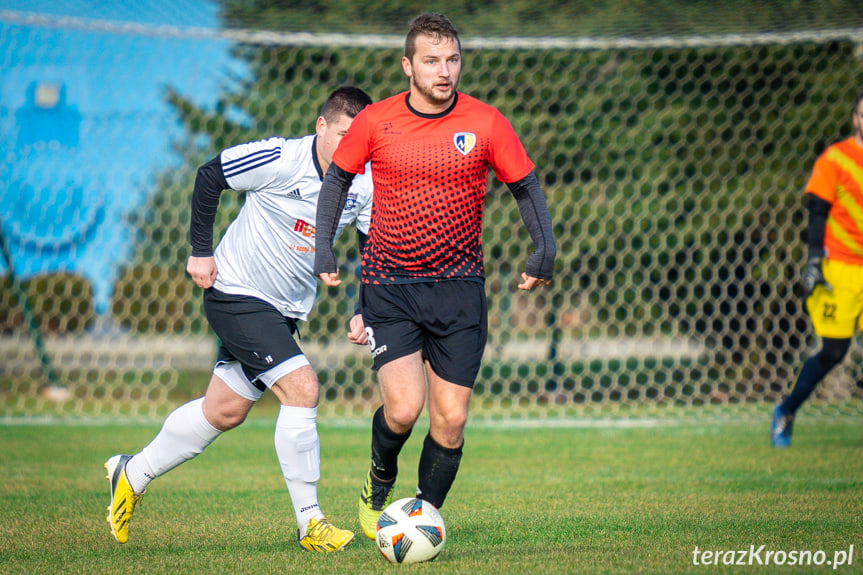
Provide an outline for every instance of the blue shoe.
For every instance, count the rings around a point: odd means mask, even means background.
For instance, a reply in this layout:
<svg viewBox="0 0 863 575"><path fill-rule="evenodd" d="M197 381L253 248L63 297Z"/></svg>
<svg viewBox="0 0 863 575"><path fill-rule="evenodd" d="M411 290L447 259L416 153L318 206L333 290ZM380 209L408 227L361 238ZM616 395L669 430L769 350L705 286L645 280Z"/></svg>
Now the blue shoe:
<svg viewBox="0 0 863 575"><path fill-rule="evenodd" d="M786 414L782 412L778 404L773 410L773 414L771 428L771 442L774 447L781 448L785 448L790 446L793 429L794 418L794 414Z"/></svg>

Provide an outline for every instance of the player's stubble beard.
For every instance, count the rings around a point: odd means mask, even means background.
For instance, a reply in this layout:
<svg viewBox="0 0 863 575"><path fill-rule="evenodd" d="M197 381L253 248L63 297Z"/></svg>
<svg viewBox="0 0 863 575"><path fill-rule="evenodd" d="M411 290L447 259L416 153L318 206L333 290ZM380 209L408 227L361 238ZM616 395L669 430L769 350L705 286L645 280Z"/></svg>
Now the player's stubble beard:
<svg viewBox="0 0 863 575"><path fill-rule="evenodd" d="M454 97L457 89L459 77L449 79L450 89L445 95L434 90L435 86L438 82L431 84L425 85L418 83L414 77L410 77L412 85L421 96L429 103L437 105L442 105L450 103Z"/></svg>

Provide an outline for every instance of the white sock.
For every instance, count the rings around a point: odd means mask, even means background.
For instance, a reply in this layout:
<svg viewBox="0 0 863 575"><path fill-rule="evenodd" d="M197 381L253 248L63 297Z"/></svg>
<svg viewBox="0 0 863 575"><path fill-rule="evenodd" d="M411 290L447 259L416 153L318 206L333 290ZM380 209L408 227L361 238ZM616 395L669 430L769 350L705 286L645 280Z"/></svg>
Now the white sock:
<svg viewBox="0 0 863 575"><path fill-rule="evenodd" d="M222 433L208 422L202 410L203 398L198 398L179 407L168 415L161 430L150 443L126 463L126 475L130 485L136 493L143 493L150 481L166 473L180 464L197 456Z"/></svg>
<svg viewBox="0 0 863 575"><path fill-rule="evenodd" d="M311 518L322 519L324 516L318 504L316 483L320 475L320 447L316 424L316 408L307 408L282 405L276 424L274 441L276 451L295 512L301 538L305 536L307 524Z"/></svg>

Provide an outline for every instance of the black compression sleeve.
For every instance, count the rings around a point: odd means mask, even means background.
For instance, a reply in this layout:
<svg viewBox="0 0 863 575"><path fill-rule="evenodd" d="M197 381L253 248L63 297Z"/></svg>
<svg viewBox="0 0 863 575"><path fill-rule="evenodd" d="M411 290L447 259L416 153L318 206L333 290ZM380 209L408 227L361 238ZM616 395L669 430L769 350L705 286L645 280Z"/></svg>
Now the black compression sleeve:
<svg viewBox="0 0 863 575"><path fill-rule="evenodd" d="M208 257L213 255L213 226L218 208L221 192L229 187L223 172L219 156L216 157L203 165L198 169L194 186L191 203L190 239L192 248L192 256L199 257Z"/></svg>
<svg viewBox="0 0 863 575"><path fill-rule="evenodd" d="M542 279L551 279L553 275L556 250L549 209L535 174L531 172L527 177L508 185L516 201L522 218L536 249L528 258L526 269L527 275Z"/></svg>
<svg viewBox="0 0 863 575"><path fill-rule="evenodd" d="M368 235L364 233L357 229L357 237L360 259L362 258L362 254L368 239ZM362 308L361 305L361 301L358 295L354 311L354 315L361 315Z"/></svg>
<svg viewBox="0 0 863 575"><path fill-rule="evenodd" d="M319 195L316 214L314 275L318 276L323 273L332 273L338 270L333 249L334 237L346 202L348 190L355 175L338 167L335 163L331 163L324 178Z"/></svg>
<svg viewBox="0 0 863 575"><path fill-rule="evenodd" d="M824 243L826 223L832 204L821 198L811 193L807 194L809 215L808 218L808 248L810 257L823 257L825 254Z"/></svg>

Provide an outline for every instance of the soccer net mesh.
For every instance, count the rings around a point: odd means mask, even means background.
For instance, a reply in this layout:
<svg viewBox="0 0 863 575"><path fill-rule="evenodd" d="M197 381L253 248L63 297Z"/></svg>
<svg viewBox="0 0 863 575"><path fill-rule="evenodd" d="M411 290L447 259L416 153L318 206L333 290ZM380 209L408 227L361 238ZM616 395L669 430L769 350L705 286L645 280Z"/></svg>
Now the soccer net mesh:
<svg viewBox="0 0 863 575"><path fill-rule="evenodd" d="M818 12L794 29L758 24L758 12L743 16L739 3L727 3L715 20L695 14L688 21L658 2L653 12L624 12L607 21L586 13L569 28L545 28L493 26L479 34L462 30L465 66L460 89L496 106L510 119L533 159L552 212L559 253L553 289L525 294L515 288L531 246L508 188L490 176L483 231L490 324L489 343L471 406L475 417L641 416L760 412L786 392L805 358L816 350L798 279L805 252L805 185L814 160L827 145L850 134L852 101L863 87L863 23L852 7L834 14ZM217 346L201 310L201 293L185 275L191 190L196 167L226 146L271 135L298 136L312 132L319 107L331 89L345 83L364 87L376 101L407 87L399 65L405 16L391 34L369 27L367 33L280 31L276 14L249 21L201 11L201 1L172 2L174 13L82 15L71 1L50 12L0 9L0 145L6 158L0 169L3 258L0 264L0 416L159 416L205 390ZM319 374L322 386L321 414L350 417L367 414L380 403L368 350L348 344L344 335L357 290L355 236L347 233L337 245L345 286L321 292L316 310L301 330L301 345ZM819 387L811 402L813 412L859 416L863 382L857 345ZM217 238L240 208L243 197L225 192L216 225Z"/></svg>

